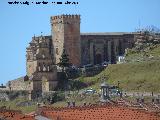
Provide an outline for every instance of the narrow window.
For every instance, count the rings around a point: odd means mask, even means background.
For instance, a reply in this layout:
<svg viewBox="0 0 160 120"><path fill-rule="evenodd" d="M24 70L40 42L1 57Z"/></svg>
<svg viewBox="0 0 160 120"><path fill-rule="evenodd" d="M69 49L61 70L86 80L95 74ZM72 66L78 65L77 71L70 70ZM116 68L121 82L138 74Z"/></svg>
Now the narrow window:
<svg viewBox="0 0 160 120"><path fill-rule="evenodd" d="M56 49L56 54L58 55L59 54L58 49L57 47Z"/></svg>

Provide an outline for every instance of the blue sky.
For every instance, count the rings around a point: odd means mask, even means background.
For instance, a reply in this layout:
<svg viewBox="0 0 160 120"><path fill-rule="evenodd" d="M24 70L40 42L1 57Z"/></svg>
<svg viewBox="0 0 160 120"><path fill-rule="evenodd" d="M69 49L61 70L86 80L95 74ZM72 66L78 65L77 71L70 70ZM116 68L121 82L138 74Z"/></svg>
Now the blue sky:
<svg viewBox="0 0 160 120"><path fill-rule="evenodd" d="M65 14L81 14L81 32L130 32L134 31L138 27L140 22L141 27L145 26L152 25L156 26L160 28L160 0L71 0L72 2L76 1L80 3L77 5L56 5L52 4L42 5L34 5L36 4L28 5L9 5L7 1L16 1L14 0L0 0L0 39L1 45L0 49L1 53L0 58L0 84L24 75L26 74L26 59L25 61L26 48L31 40L31 38L34 34L40 36L42 31L44 35L50 35L51 33L50 20L50 16L54 15ZM59 2L63 2L66 0L48 0L49 2L54 1ZM25 0L18 0L21 1L27 1ZM27 0L30 1L36 1L34 0ZM44 1L42 0L35 0L38 1Z"/></svg>

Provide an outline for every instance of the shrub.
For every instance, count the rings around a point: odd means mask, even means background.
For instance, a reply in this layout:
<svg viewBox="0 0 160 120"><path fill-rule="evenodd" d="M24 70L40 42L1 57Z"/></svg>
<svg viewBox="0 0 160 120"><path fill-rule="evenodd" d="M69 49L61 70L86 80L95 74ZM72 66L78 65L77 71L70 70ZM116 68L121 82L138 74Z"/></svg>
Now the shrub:
<svg viewBox="0 0 160 120"><path fill-rule="evenodd" d="M18 97L26 97L28 95L28 91L24 91L20 90L22 91L6 91L6 93L11 101L12 100L13 100L17 98Z"/></svg>

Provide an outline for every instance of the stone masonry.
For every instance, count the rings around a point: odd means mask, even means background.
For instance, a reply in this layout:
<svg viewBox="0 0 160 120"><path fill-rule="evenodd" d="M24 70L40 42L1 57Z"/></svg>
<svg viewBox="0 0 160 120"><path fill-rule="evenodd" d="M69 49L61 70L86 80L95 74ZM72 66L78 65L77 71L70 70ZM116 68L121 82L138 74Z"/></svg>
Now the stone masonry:
<svg viewBox="0 0 160 120"><path fill-rule="evenodd" d="M35 97L35 95L39 94L37 97L41 95L41 93L46 92L53 91L57 84L58 83L57 78L57 69L55 65L54 66L53 51L52 42L51 37L43 36L39 36L41 37L33 37L29 47L27 47L27 56L26 54L27 62L27 71L28 81L30 82L30 86L31 98Z"/></svg>
<svg viewBox="0 0 160 120"><path fill-rule="evenodd" d="M51 17L51 21L52 35L52 40L54 48L54 53L55 61L56 65L59 61L59 57L60 58L63 51L63 49L64 47L66 51L69 56L70 59L69 59L71 63L77 66L80 66L81 64L81 51L80 34L80 15L62 15L60 16L55 16Z"/></svg>

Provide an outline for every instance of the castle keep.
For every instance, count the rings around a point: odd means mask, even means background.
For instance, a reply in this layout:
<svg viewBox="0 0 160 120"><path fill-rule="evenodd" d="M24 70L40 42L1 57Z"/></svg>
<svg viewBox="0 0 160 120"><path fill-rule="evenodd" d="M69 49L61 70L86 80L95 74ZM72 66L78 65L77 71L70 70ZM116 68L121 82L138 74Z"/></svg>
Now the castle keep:
<svg viewBox="0 0 160 120"><path fill-rule="evenodd" d="M121 32L113 33L80 33L80 15L61 15L59 16L53 16L50 18L51 26L51 36L44 36L32 37L32 40L27 48L26 53L27 51L26 59L27 75L23 81L28 81L27 87L24 87L28 90L30 90L32 96L34 96L34 93L40 93L44 92L53 91L56 86L58 82L57 77L57 68L56 64L58 63L64 48L69 56L70 63L78 67L87 64L100 64L105 61L112 63L116 63L116 57L124 54L126 48L131 48L134 43L134 33L125 33ZM11 88L16 89L16 86Z"/></svg>
<svg viewBox="0 0 160 120"><path fill-rule="evenodd" d="M64 47L66 51L69 56L70 61L73 65L80 66L81 64L81 50L80 33L80 15L62 15L60 16L55 16L51 17L51 21L52 35L52 43L54 50L54 55L55 63L57 64L59 62L59 58L60 58L63 51L63 49Z"/></svg>

